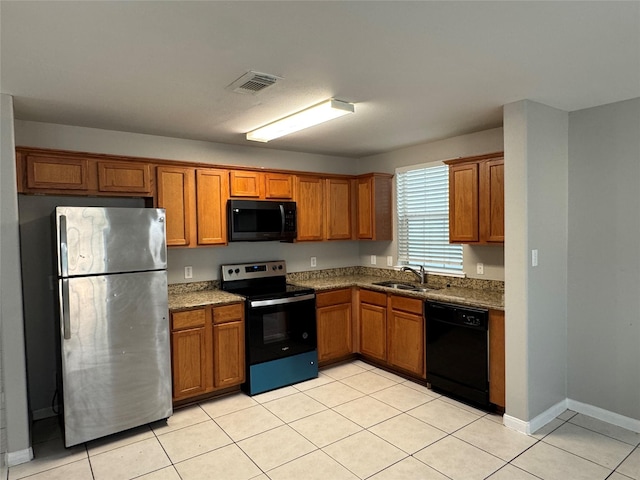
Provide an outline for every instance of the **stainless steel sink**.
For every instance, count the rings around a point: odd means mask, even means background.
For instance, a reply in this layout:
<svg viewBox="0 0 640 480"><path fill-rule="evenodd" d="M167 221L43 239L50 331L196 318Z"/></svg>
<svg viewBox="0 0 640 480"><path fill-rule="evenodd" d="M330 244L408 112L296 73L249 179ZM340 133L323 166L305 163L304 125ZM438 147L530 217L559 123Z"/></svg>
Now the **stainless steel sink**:
<svg viewBox="0 0 640 480"><path fill-rule="evenodd" d="M373 283L374 285L401 290L404 290L418 292L425 292L433 290L437 290L439 288L430 287L423 285L417 285L409 283L405 283L396 281L382 281Z"/></svg>

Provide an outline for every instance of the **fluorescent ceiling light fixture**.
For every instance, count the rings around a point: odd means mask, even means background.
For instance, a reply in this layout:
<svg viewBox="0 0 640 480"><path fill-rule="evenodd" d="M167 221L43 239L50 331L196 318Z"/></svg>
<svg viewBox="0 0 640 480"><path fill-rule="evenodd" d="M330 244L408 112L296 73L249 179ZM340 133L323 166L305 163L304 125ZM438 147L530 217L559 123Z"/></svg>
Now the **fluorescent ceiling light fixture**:
<svg viewBox="0 0 640 480"><path fill-rule="evenodd" d="M245 138L248 140L262 142L267 142L271 140L342 116L354 112L355 109L353 104L333 99L329 99L316 105L276 121L247 133Z"/></svg>

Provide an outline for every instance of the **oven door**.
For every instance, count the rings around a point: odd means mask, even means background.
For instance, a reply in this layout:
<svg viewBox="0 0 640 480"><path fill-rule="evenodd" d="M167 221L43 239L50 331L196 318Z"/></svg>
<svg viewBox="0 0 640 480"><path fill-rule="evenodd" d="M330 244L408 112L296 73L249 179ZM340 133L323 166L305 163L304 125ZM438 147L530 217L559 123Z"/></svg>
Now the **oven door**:
<svg viewBox="0 0 640 480"><path fill-rule="evenodd" d="M247 336L247 359L249 366L264 362L315 350L317 346L315 308L315 293L291 297L255 300L247 300L247 316L246 320Z"/></svg>

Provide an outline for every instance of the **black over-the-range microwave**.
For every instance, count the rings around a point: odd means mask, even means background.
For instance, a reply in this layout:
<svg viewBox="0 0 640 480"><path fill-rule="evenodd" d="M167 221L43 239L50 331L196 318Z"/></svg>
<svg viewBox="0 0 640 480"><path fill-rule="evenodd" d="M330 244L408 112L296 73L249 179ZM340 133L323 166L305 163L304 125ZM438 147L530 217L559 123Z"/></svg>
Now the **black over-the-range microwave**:
<svg viewBox="0 0 640 480"><path fill-rule="evenodd" d="M245 200L228 200L227 207L228 237L229 242L242 241L275 241L292 242L297 235L296 220L296 202Z"/></svg>

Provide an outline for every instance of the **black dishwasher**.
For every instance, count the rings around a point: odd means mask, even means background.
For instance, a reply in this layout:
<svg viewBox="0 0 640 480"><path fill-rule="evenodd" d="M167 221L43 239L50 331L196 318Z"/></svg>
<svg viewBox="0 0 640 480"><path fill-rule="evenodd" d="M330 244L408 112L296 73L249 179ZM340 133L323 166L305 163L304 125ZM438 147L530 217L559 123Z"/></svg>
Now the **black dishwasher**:
<svg viewBox="0 0 640 480"><path fill-rule="evenodd" d="M488 310L436 302L425 302L426 330L426 363L427 381L434 390L438 390L485 408L489 408L488 347Z"/></svg>

